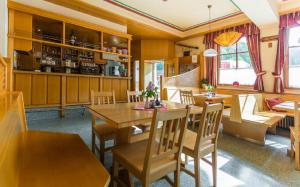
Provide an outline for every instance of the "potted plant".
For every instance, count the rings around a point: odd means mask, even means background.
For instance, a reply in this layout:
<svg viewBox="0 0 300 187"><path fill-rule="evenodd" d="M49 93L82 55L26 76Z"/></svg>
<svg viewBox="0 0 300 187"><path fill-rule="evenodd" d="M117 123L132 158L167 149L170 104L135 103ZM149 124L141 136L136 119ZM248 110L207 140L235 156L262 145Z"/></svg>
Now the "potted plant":
<svg viewBox="0 0 300 187"><path fill-rule="evenodd" d="M145 106L143 107L147 108L151 108L151 105L149 101L149 98L152 98L150 97L155 98L157 95L158 89L159 88L155 86L153 82L152 84L151 80L146 88L146 90L142 92L142 96L145 97Z"/></svg>
<svg viewBox="0 0 300 187"><path fill-rule="evenodd" d="M200 82L200 84L201 88L202 88L206 89L208 84L208 79L202 79Z"/></svg>

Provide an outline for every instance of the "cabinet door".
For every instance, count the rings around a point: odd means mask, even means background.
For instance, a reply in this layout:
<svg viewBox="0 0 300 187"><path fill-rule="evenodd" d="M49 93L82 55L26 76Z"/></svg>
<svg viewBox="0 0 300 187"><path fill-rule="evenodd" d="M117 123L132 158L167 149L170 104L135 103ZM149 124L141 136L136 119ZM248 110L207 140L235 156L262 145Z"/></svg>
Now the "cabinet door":
<svg viewBox="0 0 300 187"><path fill-rule="evenodd" d="M48 84L47 95L47 100L48 104L60 104L61 102L61 76L57 75L53 76L54 75L48 75L48 81L47 79Z"/></svg>
<svg viewBox="0 0 300 187"><path fill-rule="evenodd" d="M120 80L120 101L124 101L125 102L127 101L127 97L128 83L129 80Z"/></svg>
<svg viewBox="0 0 300 187"><path fill-rule="evenodd" d="M102 91L112 91L112 79L107 78L103 78L102 85Z"/></svg>
<svg viewBox="0 0 300 187"><path fill-rule="evenodd" d="M66 78L66 102L67 104L78 103L78 77L74 77L70 76Z"/></svg>
<svg viewBox="0 0 300 187"><path fill-rule="evenodd" d="M89 102L89 94L90 90L89 85L89 77L79 77L79 102L81 103L85 103Z"/></svg>
<svg viewBox="0 0 300 187"><path fill-rule="evenodd" d="M25 37L30 38L32 37L32 15L25 13L17 11L15 11L14 16L14 31L17 36ZM15 39L14 42L14 48L15 50L28 51L32 50L32 41L25 40L21 39Z"/></svg>
<svg viewBox="0 0 300 187"><path fill-rule="evenodd" d="M99 89L100 87L99 88L100 82L100 78L92 77L90 79L90 92L92 90L96 92L99 92L101 90Z"/></svg>
<svg viewBox="0 0 300 187"><path fill-rule="evenodd" d="M121 96L120 91L120 80L118 79L112 79L112 90L116 91L115 92L116 101L120 101Z"/></svg>
<svg viewBox="0 0 300 187"><path fill-rule="evenodd" d="M47 75L37 75L33 74L32 77L32 105L46 105L47 103Z"/></svg>
<svg viewBox="0 0 300 187"><path fill-rule="evenodd" d="M31 105L31 74L22 74L16 73L14 79L14 89L15 91L19 91L23 93L23 97L25 106L27 106Z"/></svg>

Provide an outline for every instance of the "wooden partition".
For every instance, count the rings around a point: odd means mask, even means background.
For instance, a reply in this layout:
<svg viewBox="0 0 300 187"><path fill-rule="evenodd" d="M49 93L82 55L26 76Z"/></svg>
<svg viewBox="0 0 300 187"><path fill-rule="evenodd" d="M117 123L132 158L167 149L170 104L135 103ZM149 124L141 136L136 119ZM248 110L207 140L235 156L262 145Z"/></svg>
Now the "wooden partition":
<svg viewBox="0 0 300 187"><path fill-rule="evenodd" d="M278 94L266 92L264 92L260 94L262 94L263 110L268 110L268 109L264 101L267 98L281 98L287 101L299 101L300 99L300 94L296 94L288 93ZM216 92L222 94L227 94L232 95L243 94L258 93L258 92L254 90L236 89L217 89ZM233 98L226 98L224 102L225 102L226 105L231 105L232 101L230 100Z"/></svg>
<svg viewBox="0 0 300 187"><path fill-rule="evenodd" d="M180 102L179 89L186 90L192 90L194 94L195 93L199 93L200 89L200 67L198 67L193 70L176 76L170 77L161 77L161 98L167 100L176 102Z"/></svg>

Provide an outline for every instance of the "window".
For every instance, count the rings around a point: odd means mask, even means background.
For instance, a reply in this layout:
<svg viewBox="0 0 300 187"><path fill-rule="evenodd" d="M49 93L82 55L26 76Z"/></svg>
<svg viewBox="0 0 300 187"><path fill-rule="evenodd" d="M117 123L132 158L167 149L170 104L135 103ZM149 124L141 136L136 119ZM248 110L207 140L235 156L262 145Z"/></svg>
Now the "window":
<svg viewBox="0 0 300 187"><path fill-rule="evenodd" d="M300 69L300 27L298 26L299 27L294 27L289 29L289 60L288 67L285 72L287 75L284 77L288 80L286 80L286 85L291 88L300 88L300 75L299 77Z"/></svg>
<svg viewBox="0 0 300 187"><path fill-rule="evenodd" d="M239 82L240 85L254 85L255 79L256 79L256 75L252 67L247 45L247 41L245 37L242 37L236 44L226 47L220 47L219 67L218 78L218 84L221 85L232 85L235 81Z"/></svg>

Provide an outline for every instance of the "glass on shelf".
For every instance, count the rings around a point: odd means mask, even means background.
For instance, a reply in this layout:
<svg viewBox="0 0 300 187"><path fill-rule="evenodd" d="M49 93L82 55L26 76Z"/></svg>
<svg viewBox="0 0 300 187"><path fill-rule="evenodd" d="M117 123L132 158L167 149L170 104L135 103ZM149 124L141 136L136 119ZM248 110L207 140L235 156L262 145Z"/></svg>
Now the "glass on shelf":
<svg viewBox="0 0 300 187"><path fill-rule="evenodd" d="M101 32L100 32L82 27L70 24L66 24L65 39L66 44L91 49L95 49L100 50L101 42Z"/></svg>
<svg viewBox="0 0 300 187"><path fill-rule="evenodd" d="M58 43L62 43L63 33L62 35L63 27L63 23L59 21L43 17L34 15L33 17L32 24L32 38L41 40L53 42Z"/></svg>
<svg viewBox="0 0 300 187"><path fill-rule="evenodd" d="M113 35L105 33L103 35L103 49L101 50L108 52L115 53L123 55L128 55L128 39Z"/></svg>

